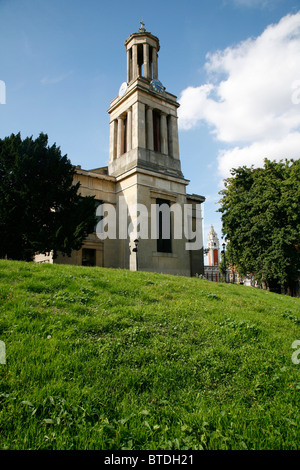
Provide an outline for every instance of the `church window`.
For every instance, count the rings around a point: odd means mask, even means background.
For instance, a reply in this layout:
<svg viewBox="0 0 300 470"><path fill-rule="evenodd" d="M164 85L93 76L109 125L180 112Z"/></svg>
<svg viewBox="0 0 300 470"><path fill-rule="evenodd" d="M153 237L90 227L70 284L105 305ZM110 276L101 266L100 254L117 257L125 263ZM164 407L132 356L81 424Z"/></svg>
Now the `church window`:
<svg viewBox="0 0 300 470"><path fill-rule="evenodd" d="M143 44L139 44L138 47L137 52L138 68L138 72L139 76L143 76L143 65L144 61L143 56Z"/></svg>
<svg viewBox="0 0 300 470"><path fill-rule="evenodd" d="M159 152L160 152L161 147L160 144L160 113L154 110L153 113L153 137L154 151Z"/></svg>
<svg viewBox="0 0 300 470"><path fill-rule="evenodd" d="M149 55L150 71L150 76L152 79L153 75L153 68L152 53L153 49L150 45L149 47Z"/></svg>
<svg viewBox="0 0 300 470"><path fill-rule="evenodd" d="M95 266L96 264L96 250L94 249L83 248L82 251L82 265L85 266Z"/></svg>
<svg viewBox="0 0 300 470"><path fill-rule="evenodd" d="M167 126L168 144L168 154L171 156L173 156L172 139L172 134L171 121L171 117L169 114L167 117Z"/></svg>
<svg viewBox="0 0 300 470"><path fill-rule="evenodd" d="M123 152L121 153L126 153L127 151L127 113L125 117L124 116L123 125L124 127L123 132L123 150L122 148Z"/></svg>
<svg viewBox="0 0 300 470"><path fill-rule="evenodd" d="M159 252L170 253L172 252L171 233L171 223L170 202L163 199L156 199L156 203L158 207L158 228L157 251Z"/></svg>
<svg viewBox="0 0 300 470"><path fill-rule="evenodd" d="M132 48L130 48L129 51L129 83L133 78L132 70L133 68L133 57Z"/></svg>

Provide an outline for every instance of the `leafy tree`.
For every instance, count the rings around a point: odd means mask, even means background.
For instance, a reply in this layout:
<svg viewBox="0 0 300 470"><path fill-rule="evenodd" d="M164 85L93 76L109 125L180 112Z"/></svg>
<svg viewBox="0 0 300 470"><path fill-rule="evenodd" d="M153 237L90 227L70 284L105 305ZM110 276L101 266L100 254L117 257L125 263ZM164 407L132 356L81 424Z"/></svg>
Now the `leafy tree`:
<svg viewBox="0 0 300 470"><path fill-rule="evenodd" d="M83 240L93 229L95 222L95 202L93 197L81 198L78 192L80 184L73 184L75 169L66 156L62 156L59 147L54 146L48 147L48 135L41 133L36 140L29 136L22 141L20 133L0 140L0 257L22 260L32 260L35 253L48 253L53 250L55 255L59 251L69 256L73 249L80 249Z"/></svg>
<svg viewBox="0 0 300 470"><path fill-rule="evenodd" d="M222 214L223 233L228 241L227 246L228 257L236 267L238 272L242 275L248 275L254 273L257 280L271 290L279 291L282 285L292 294L300 275L300 244L299 240L300 228L300 160L288 160L277 162L265 159L263 168L253 168L241 167L231 170L231 176L224 181L224 189L219 193L223 196L220 202L221 206L219 210Z"/></svg>
<svg viewBox="0 0 300 470"><path fill-rule="evenodd" d="M224 253L222 250L221 255L221 259L219 265L219 271L222 276L222 277L226 282L226 278L228 263L227 265L226 254L224 257Z"/></svg>

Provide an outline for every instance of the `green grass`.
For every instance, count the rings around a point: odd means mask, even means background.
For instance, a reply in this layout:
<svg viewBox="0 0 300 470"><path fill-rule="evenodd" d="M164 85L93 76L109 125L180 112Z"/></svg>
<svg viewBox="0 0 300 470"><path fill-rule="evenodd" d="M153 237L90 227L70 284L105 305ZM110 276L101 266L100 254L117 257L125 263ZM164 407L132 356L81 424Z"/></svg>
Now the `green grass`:
<svg viewBox="0 0 300 470"><path fill-rule="evenodd" d="M292 362L292 342L300 338L300 300L247 287L214 283L199 279L118 270L0 261L0 339L6 344L6 364L0 364L0 449L135 449L161 450L182 449L300 449L299 414L300 366Z"/></svg>

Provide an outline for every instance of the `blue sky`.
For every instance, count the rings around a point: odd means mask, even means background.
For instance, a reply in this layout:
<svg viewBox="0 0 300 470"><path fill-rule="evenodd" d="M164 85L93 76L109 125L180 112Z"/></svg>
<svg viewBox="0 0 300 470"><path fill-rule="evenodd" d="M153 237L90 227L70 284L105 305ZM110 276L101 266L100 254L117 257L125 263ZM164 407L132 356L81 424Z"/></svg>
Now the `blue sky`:
<svg viewBox="0 0 300 470"><path fill-rule="evenodd" d="M243 164L259 165L265 156L272 159L300 157L300 13L300 0L183 0L145 1L47 0L0 0L0 79L6 84L6 105L0 105L0 138L20 131L23 138L45 132L49 137L49 144L56 142L73 163L88 169L107 165L109 144L109 104L117 95L121 83L126 80L126 57L124 41L132 33L137 31L142 19L147 30L160 38L159 78L169 92L177 96L181 104L179 115L179 135L181 162L184 176L191 181L187 191L207 197L204 207L204 242L211 223L221 237L221 221L216 209L223 178L229 175L229 168Z"/></svg>

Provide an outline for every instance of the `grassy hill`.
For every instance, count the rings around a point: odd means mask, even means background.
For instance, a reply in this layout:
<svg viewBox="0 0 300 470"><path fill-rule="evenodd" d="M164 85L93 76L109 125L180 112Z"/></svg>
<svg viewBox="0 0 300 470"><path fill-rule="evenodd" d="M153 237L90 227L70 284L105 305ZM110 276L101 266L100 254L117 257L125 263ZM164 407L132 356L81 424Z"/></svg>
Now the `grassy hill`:
<svg viewBox="0 0 300 470"><path fill-rule="evenodd" d="M299 413L300 366L292 362L292 343L300 337L300 300L242 286L219 284L197 279L129 271L0 261L0 339L6 345L6 364L0 364L0 449L151 449L300 449Z"/></svg>

